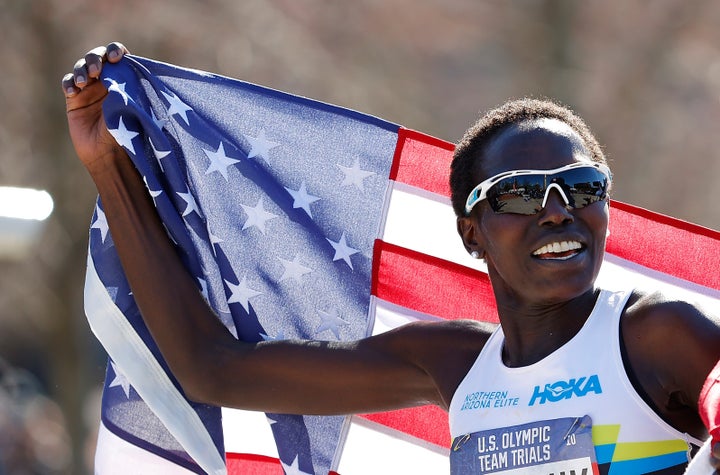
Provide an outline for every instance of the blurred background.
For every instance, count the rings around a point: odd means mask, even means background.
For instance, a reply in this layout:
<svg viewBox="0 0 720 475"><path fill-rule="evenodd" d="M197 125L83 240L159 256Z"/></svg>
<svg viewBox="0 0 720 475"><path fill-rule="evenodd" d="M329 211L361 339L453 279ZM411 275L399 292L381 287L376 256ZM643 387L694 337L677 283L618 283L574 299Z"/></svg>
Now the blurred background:
<svg viewBox="0 0 720 475"><path fill-rule="evenodd" d="M717 135L720 113L720 2L705 0L606 1L532 0L501 1L457 0L172 0L160 1L0 0L0 72L0 186L47 190L55 205L50 216L0 216L0 474L92 474L90 466L99 414L98 392L104 375L106 357L87 327L83 311L82 296L88 228L96 193L91 180L75 159L67 135L60 79L89 48L120 39L136 54L234 77L356 109L450 141L456 141L479 113L510 98L528 95L553 97L575 109L585 118L605 148L615 173L614 198L716 229L720 228L720 209L715 198L720 171ZM0 193L5 205L17 205L28 200Z"/></svg>

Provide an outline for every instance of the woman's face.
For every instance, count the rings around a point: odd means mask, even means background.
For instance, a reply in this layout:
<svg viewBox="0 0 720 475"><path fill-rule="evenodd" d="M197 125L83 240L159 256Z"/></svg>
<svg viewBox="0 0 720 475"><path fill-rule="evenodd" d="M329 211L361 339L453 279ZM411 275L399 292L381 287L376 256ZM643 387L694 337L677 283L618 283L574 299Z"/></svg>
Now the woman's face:
<svg viewBox="0 0 720 475"><path fill-rule="evenodd" d="M560 302L579 296L593 287L603 259L608 222L608 203L602 201L577 209L568 209L557 190L551 190L545 207L536 215L496 214L485 201L481 202L460 227L466 246L471 250L476 249L486 258L489 272L496 294L502 292L510 297L538 303ZM554 169L574 162L591 161L590 156L581 139L568 125L556 119L542 119L519 123L506 129L488 145L482 165L482 176L473 177L478 182L505 171L519 169ZM552 250L554 244L560 245L563 251Z"/></svg>

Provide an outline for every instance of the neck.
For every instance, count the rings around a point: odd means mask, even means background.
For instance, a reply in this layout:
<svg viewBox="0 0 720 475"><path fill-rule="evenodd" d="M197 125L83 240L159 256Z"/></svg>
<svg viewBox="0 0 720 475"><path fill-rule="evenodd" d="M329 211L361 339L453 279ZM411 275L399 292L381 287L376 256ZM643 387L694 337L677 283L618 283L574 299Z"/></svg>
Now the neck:
<svg viewBox="0 0 720 475"><path fill-rule="evenodd" d="M506 295L500 298L496 295L500 320L505 337L503 352L503 362L510 367L517 367L530 365L546 357L566 343L579 332L591 313L600 291L592 288L582 294L569 300L557 302L529 302L516 295Z"/></svg>

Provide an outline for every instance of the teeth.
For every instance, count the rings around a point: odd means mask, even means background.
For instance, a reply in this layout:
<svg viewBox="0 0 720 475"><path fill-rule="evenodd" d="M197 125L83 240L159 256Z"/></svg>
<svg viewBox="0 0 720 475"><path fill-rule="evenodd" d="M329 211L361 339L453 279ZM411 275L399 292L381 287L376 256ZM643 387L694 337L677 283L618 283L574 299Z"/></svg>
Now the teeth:
<svg viewBox="0 0 720 475"><path fill-rule="evenodd" d="M580 242L574 241L561 241L548 244L534 251L533 255L538 255L554 253L561 253L573 250L580 249L582 246Z"/></svg>

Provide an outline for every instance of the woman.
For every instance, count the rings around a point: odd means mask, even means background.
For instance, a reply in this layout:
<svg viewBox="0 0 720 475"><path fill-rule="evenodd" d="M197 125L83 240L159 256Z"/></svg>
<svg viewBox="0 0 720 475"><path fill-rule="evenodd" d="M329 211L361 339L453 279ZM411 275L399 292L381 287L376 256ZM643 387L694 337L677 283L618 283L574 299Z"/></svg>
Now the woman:
<svg viewBox="0 0 720 475"><path fill-rule="evenodd" d="M600 146L579 117L549 101L513 101L489 113L467 132L456 152L450 181L459 234L470 255L486 260L502 328L474 321L419 322L355 342L272 341L253 344L236 341L212 314L191 277L184 270L156 214L145 187L129 159L105 127L101 106L107 91L98 77L105 61L118 62L126 51L119 42L90 51L63 80L70 132L77 154L96 184L119 255L138 306L174 375L190 399L211 404L280 413L337 414L377 411L432 403L449 410L453 445L451 460L453 473L470 473L534 465L553 470L576 469L577 474L595 460L605 473L611 465L636 473L682 473L689 453L708 435L698 414L697 400L705 378L720 356L720 326L692 305L632 291L611 294L594 285L603 259L608 222L608 193L611 179ZM637 446L656 447L654 458L632 451Z"/></svg>

